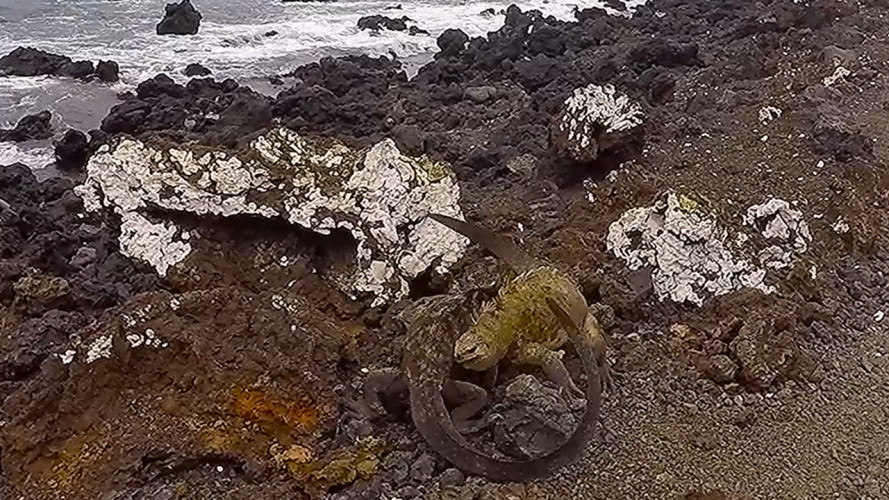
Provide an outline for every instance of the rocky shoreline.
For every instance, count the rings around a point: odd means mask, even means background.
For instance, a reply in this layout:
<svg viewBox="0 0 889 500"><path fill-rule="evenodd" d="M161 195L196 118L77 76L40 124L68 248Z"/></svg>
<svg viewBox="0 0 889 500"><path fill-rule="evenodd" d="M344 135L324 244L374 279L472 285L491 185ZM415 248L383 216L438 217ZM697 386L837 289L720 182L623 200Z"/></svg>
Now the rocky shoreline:
<svg viewBox="0 0 889 500"><path fill-rule="evenodd" d="M889 497L885 418L889 292L889 191L884 103L888 102L885 2L771 2L654 0L624 18L589 8L571 23L510 7L503 27L484 40L450 29L438 38L439 53L410 80L396 59L361 56L322 59L285 75L296 83L272 98L232 81L196 77L183 86L160 74L125 96L90 136L69 132L56 147L71 176L39 183L24 165L0 166L0 494L4 498L670 498L703 499ZM400 400L390 402L391 417L370 421L353 411L367 371L399 364L406 329L399 316L419 298L445 293L496 294L506 269L476 246L425 225L424 216L441 209L512 237L535 254L562 263L580 279L587 300L611 306L616 319L608 334L616 388L603 404L604 427L586 455L551 481L500 486L453 470L421 441Z"/></svg>

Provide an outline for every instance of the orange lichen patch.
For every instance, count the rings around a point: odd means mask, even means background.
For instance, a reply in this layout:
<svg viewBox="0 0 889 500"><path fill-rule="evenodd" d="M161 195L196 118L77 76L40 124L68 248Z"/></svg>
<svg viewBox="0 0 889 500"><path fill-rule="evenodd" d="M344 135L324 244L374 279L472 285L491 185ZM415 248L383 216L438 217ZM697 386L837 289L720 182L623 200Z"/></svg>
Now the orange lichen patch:
<svg viewBox="0 0 889 500"><path fill-rule="evenodd" d="M307 398L298 400L287 400L271 394L265 390L253 388L235 388L232 392L232 412L239 417L259 425L263 432L282 442L287 442L295 435L303 435L312 433L318 428L319 422L324 411Z"/></svg>
<svg viewBox="0 0 889 500"><path fill-rule="evenodd" d="M101 433L91 432L80 435L76 435L64 442L52 458L47 457L33 462L27 469L28 476L26 489L34 491L42 491L53 496L76 496L90 489L90 481L94 479L96 472L104 468L100 461L108 462L108 441Z"/></svg>
<svg viewBox="0 0 889 500"><path fill-rule="evenodd" d="M353 447L336 450L323 459L313 460L310 450L300 447L292 447L275 457L298 479L308 491L318 493L324 492L333 487L348 485L359 479L368 479L377 473L381 460L381 456L387 449L382 441L372 438L367 438L360 441Z"/></svg>

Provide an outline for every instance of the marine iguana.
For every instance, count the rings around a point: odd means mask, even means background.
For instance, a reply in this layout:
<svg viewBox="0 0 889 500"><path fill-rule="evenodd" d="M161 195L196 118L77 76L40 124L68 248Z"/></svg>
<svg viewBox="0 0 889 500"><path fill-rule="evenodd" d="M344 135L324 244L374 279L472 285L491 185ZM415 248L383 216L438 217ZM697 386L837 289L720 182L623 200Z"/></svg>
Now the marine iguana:
<svg viewBox="0 0 889 500"><path fill-rule="evenodd" d="M472 319L473 301L464 296L439 296L421 299L412 315L402 368L409 389L411 417L417 429L432 448L455 466L467 473L482 476L495 481L508 482L525 481L546 477L575 460L592 438L599 418L601 388L595 350L588 334L581 331L555 301L547 299L547 305L570 332L570 338L580 358L587 381L585 393L586 405L582 419L572 435L562 446L549 454L529 461L500 460L479 451L469 443L455 426L449 415L442 394L451 381L454 342Z"/></svg>
<svg viewBox="0 0 889 500"><path fill-rule="evenodd" d="M529 256L508 239L466 222L438 214L429 214L431 218L487 248L510 266L517 276L504 285L495 299L484 305L475 324L456 340L454 359L467 369L482 371L494 368L504 358L514 362L540 366L550 380L579 394L561 359L563 353L559 350L568 339L567 330L548 306L546 299L551 298L569 314L573 324L580 326L594 346L603 387L609 390L611 382L606 356L606 342L596 315L597 304L589 307L577 284L570 275L552 264Z"/></svg>

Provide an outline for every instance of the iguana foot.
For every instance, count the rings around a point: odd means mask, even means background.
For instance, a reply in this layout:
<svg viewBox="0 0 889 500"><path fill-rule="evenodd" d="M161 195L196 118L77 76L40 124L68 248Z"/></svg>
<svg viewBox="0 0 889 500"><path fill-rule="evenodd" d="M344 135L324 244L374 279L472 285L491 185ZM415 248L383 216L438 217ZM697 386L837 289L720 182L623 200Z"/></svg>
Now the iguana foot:
<svg viewBox="0 0 889 500"><path fill-rule="evenodd" d="M381 415L388 411L380 395L392 396L408 392L407 381L400 370L396 368L386 368L384 369L374 370L369 373L363 385L363 412L365 417L370 418Z"/></svg>
<svg viewBox="0 0 889 500"><path fill-rule="evenodd" d="M542 369L549 380L558 385L565 388L576 397L582 399L586 398L585 392L579 389L571 377L560 356L549 356L542 366Z"/></svg>
<svg viewBox="0 0 889 500"><path fill-rule="evenodd" d="M448 403L457 405L451 412L451 419L455 427L461 434L465 435L477 432L485 427L487 423L484 418L472 419L480 414L488 403L489 397L487 392L484 388L466 381L453 381L447 385L443 395Z"/></svg>
<svg viewBox="0 0 889 500"><path fill-rule="evenodd" d="M578 398L585 399L585 393L578 388L564 364L562 360L563 351L556 351L548 348L542 344L534 343L530 343L523 346L519 353L517 361L528 364L540 366L549 380L561 387L566 389Z"/></svg>

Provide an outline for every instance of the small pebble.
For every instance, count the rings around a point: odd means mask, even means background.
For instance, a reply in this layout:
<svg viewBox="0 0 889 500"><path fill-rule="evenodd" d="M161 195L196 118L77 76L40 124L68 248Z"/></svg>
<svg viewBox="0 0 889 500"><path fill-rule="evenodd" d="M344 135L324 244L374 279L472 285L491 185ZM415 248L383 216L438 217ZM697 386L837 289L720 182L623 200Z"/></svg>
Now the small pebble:
<svg viewBox="0 0 889 500"><path fill-rule="evenodd" d="M425 482L431 479L434 471L435 461L434 457L429 454L422 454L412 465L410 475L413 480L420 482Z"/></svg>
<svg viewBox="0 0 889 500"><path fill-rule="evenodd" d="M439 479L441 486L447 487L450 486L462 486L465 482L465 477L462 472L455 468L449 468L443 472Z"/></svg>

